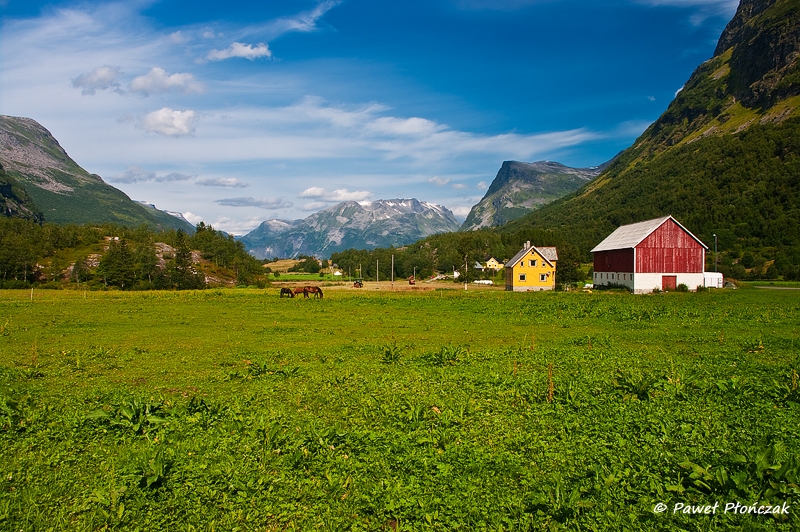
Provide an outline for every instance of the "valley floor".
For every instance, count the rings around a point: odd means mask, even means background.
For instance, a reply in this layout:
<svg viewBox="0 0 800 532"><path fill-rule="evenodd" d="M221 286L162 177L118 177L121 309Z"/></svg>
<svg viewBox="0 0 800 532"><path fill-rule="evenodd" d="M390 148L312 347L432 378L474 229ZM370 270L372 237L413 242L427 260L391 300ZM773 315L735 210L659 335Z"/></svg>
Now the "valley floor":
<svg viewBox="0 0 800 532"><path fill-rule="evenodd" d="M162 292L0 291L0 530L542 530L707 530L712 529L797 530L800 521L800 391L800 302L795 291L754 289L640 296L618 293L514 293L446 283L454 289L418 290L326 289L324 299L279 299L277 288ZM789 507L788 513L766 514L723 512L726 502ZM714 514L698 515L676 511L677 505L710 506L720 503Z"/></svg>

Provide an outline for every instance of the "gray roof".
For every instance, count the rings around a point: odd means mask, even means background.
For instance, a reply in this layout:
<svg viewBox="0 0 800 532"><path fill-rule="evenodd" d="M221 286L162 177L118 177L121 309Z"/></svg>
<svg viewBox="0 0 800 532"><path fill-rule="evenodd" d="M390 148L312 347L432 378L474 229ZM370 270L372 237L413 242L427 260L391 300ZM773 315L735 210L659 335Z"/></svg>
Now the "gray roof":
<svg viewBox="0 0 800 532"><path fill-rule="evenodd" d="M607 237L591 251L592 253L602 251L634 248L648 236L661 226L662 224L671 219L688 234L705 248L708 247L670 215L663 217L622 226L618 228Z"/></svg>
<svg viewBox="0 0 800 532"><path fill-rule="evenodd" d="M528 247L524 247L509 261L505 265L506 268L511 268L521 260L529 250L533 249L549 263L552 265L553 262L558 260L557 251L557 247L539 247L532 246Z"/></svg>

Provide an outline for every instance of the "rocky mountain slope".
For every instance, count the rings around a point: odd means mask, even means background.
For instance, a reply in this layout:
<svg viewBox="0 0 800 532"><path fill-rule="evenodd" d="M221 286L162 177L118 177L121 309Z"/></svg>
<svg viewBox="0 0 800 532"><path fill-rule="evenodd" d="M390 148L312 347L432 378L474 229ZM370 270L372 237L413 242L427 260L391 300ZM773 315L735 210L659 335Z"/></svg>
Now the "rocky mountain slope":
<svg viewBox="0 0 800 532"><path fill-rule="evenodd" d="M671 213L705 242L713 242L713 233L718 236L720 249L756 249L789 250L800 258L800 125L800 3L796 0L742 0L735 16L723 32L713 57L699 66L663 114L594 181L575 192L503 227L504 232L536 229L555 230L586 251L620 225Z"/></svg>
<svg viewBox="0 0 800 532"><path fill-rule="evenodd" d="M85 224L90 223L113 223L128 226L145 224L154 228L178 228L188 231L193 231L191 224L156 209L150 209L132 200L121 191L105 183L99 175L89 173L72 160L49 131L32 119L0 115L0 161L10 181L21 187L36 207L25 206L26 210L40 210L44 222Z"/></svg>
<svg viewBox="0 0 800 532"><path fill-rule="evenodd" d="M240 239L245 245L249 252L258 258L295 257L300 254L327 258L333 253L351 248L368 249L405 245L433 234L456 231L459 225L452 212L441 206L412 199L393 199L361 203L351 201L341 203L316 213L302 220L289 221L277 220L265 221L257 228Z"/></svg>
<svg viewBox="0 0 800 532"><path fill-rule="evenodd" d="M576 190L599 175L605 165L598 167L577 169L568 167L556 162L542 161L529 163L505 160L482 200L472 208L460 230L466 231L499 226L523 216L532 210Z"/></svg>

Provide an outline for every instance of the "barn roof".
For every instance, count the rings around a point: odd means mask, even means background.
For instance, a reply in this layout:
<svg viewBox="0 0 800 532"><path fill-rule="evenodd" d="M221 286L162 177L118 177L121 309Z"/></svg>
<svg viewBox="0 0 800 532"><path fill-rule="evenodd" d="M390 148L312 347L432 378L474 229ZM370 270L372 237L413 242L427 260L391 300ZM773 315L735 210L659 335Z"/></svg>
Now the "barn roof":
<svg viewBox="0 0 800 532"><path fill-rule="evenodd" d="M591 251L592 253L602 251L634 248L663 224L670 219L707 250L707 246L670 215L663 217L622 226L618 228L607 237Z"/></svg>

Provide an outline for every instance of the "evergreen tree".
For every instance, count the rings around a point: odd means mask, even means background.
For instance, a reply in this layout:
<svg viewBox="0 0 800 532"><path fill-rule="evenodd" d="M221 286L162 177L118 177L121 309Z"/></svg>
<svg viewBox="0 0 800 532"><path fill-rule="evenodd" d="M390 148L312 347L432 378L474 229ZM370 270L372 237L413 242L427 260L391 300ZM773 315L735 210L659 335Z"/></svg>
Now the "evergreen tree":
<svg viewBox="0 0 800 532"><path fill-rule="evenodd" d="M118 240L112 239L109 244L109 248L103 256L98 267L98 272L103 278L106 285L117 286L123 289L132 287L136 278L134 258L128 246L127 242L123 239Z"/></svg>
<svg viewBox="0 0 800 532"><path fill-rule="evenodd" d="M178 230L175 236L175 254L167 266L166 270L168 282L171 287L179 290L203 288L205 285L204 276L193 269L192 255L186 234L182 231Z"/></svg>

